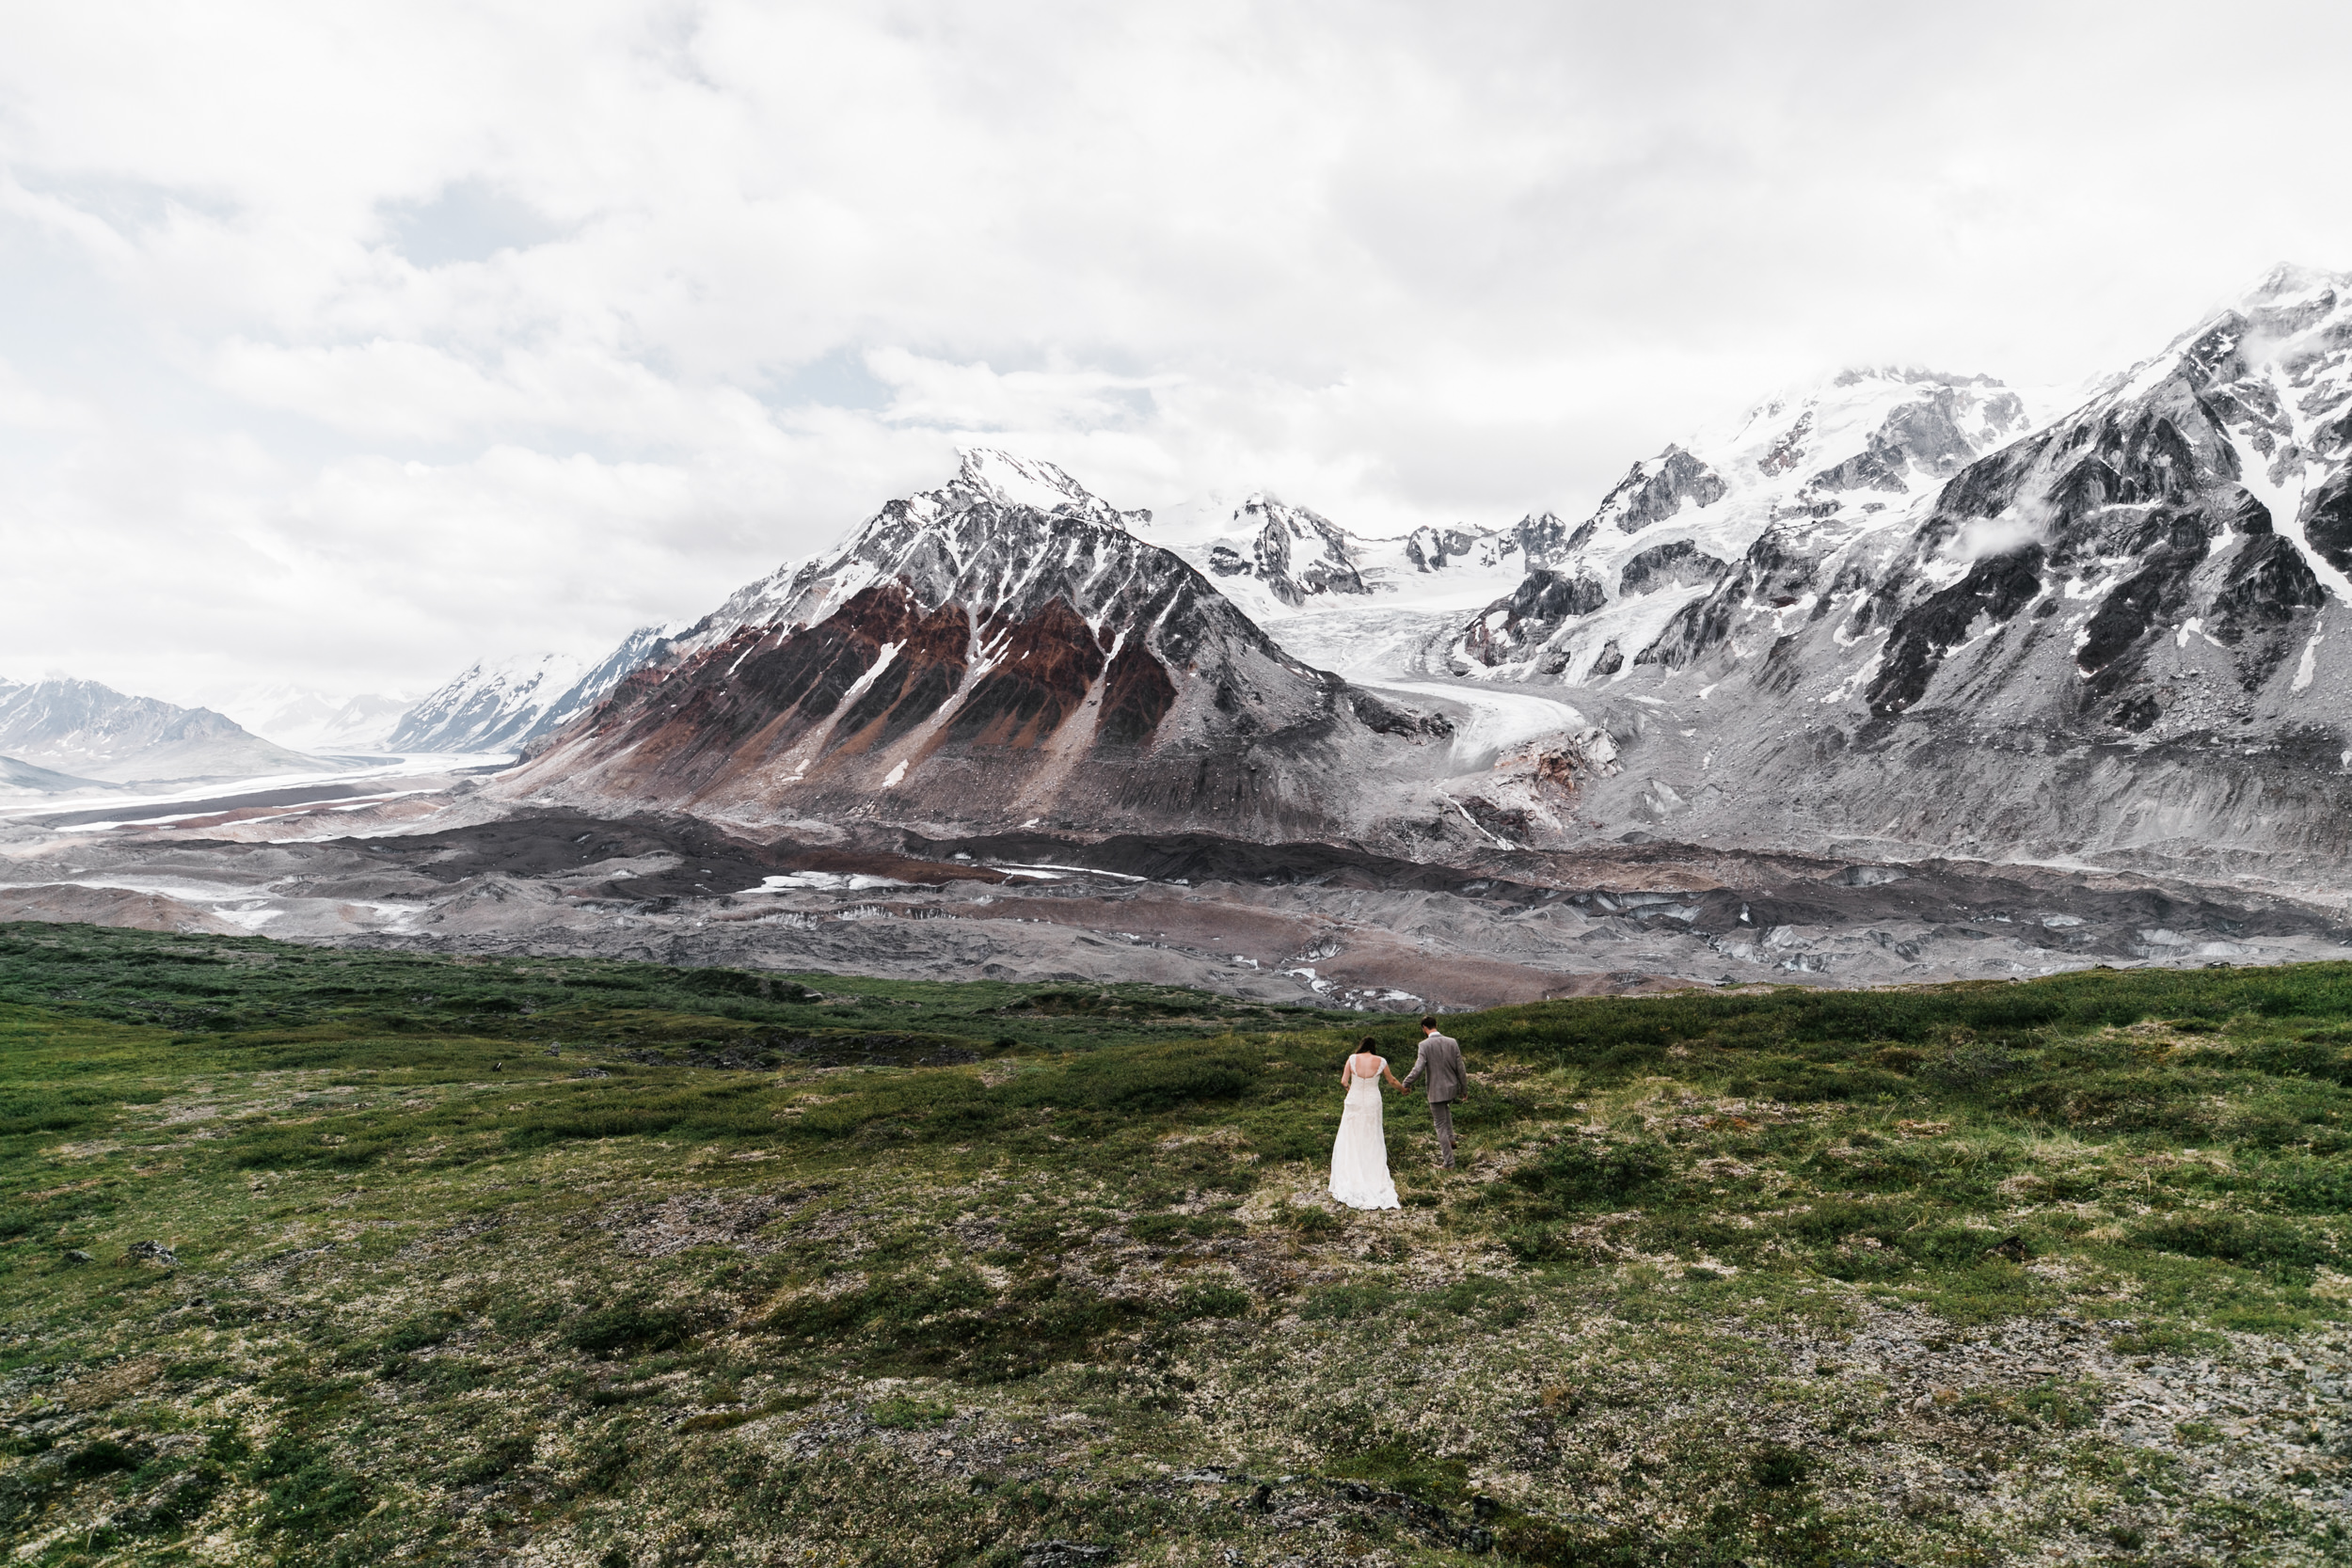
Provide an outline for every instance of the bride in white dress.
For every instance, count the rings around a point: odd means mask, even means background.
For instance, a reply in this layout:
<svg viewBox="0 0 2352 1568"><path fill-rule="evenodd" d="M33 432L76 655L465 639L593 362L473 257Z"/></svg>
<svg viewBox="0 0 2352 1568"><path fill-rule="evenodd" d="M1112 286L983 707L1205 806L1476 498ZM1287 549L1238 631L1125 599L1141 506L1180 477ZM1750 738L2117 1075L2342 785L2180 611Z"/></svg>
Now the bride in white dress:
<svg viewBox="0 0 2352 1568"><path fill-rule="evenodd" d="M1374 1053L1375 1038L1365 1036L1359 1050L1343 1064L1342 1081L1347 1090L1332 1159L1330 1192L1339 1202L1359 1210L1402 1208L1388 1168L1380 1083L1382 1079L1401 1090L1403 1086L1391 1070L1387 1061Z"/></svg>

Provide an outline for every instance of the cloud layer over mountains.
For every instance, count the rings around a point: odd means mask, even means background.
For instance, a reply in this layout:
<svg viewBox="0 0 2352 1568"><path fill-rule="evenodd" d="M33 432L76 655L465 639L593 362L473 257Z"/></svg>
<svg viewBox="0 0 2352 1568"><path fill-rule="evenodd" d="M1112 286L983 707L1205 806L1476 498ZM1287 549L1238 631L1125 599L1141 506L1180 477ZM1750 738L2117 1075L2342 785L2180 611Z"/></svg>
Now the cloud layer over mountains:
<svg viewBox="0 0 2352 1568"><path fill-rule="evenodd" d="M1580 6L760 7L711 5L413 6L366 18L280 8L56 7L14 19L0 68L0 253L12 291L0 328L0 540L18 591L0 627L0 670L60 669L183 702L213 683L301 677L338 689L424 686L472 657L607 648L632 626L673 619L952 467L952 448L977 438L1064 463L1125 507L1265 484L1369 532L1588 509L1637 452L1829 364L1918 360L2036 385L2111 369L2284 255L2341 266L2352 254L2333 119L2347 19L2324 6L2242 8L2220 40L2203 8L1977 9L1966 18L1835 4L1788 10ZM2184 222L2208 200L2237 216Z"/></svg>

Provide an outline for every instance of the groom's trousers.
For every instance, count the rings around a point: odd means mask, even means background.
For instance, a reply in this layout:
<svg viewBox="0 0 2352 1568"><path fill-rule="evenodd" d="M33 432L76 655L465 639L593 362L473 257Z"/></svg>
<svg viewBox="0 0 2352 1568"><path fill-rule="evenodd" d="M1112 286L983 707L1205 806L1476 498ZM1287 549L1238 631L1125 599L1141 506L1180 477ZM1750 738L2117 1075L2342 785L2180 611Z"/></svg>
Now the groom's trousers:
<svg viewBox="0 0 2352 1568"><path fill-rule="evenodd" d="M1430 1108L1440 1148L1440 1166L1451 1169L1454 1163L1454 1135L1452 1117L1452 1101L1430 1101Z"/></svg>

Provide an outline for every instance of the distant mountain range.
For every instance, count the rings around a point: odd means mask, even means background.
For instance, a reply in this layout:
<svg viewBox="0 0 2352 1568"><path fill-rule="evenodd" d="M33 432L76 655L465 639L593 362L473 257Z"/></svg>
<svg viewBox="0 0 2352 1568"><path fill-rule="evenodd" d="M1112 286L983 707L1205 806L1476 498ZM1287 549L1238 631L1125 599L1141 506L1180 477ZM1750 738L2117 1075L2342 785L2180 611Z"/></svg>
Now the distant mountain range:
<svg viewBox="0 0 2352 1568"><path fill-rule="evenodd" d="M244 689L209 698L208 705L238 721L243 727L278 744L311 752L374 752L386 751L389 733L414 703L414 698L380 693L343 696L292 684L276 683Z"/></svg>
<svg viewBox="0 0 2352 1568"><path fill-rule="evenodd" d="M0 786L52 793L104 784L162 784L185 780L326 771L331 765L255 736L220 713L125 695L95 682L53 677L29 684L0 683Z"/></svg>
<svg viewBox="0 0 2352 1568"><path fill-rule="evenodd" d="M1265 493L1175 522L1113 507L1050 465L977 451L949 484L888 505L835 551L761 578L691 628L639 641L650 658L588 709L513 786L541 798L675 805L746 819L859 816L928 823L1216 828L1240 834L1325 832L1406 849L1444 842L1565 846L1633 837L1884 855L2074 856L2304 885L2352 849L2341 801L2352 758L2352 686L2344 664L2352 563L2352 278L2285 267L2078 406L2048 419L1991 377L1905 369L1859 369L1759 405L1735 430L1636 462L1581 522L1536 512L1507 530L1463 527L1374 540Z"/></svg>
<svg viewBox="0 0 2352 1568"><path fill-rule="evenodd" d="M271 719L310 739L376 733L386 750L536 752L495 789L551 802L687 809L746 823L821 820L1337 837L1403 852L1643 839L1896 858L1953 855L2135 864L2308 888L2352 854L2344 800L2352 745L2352 277L2285 266L2074 408L2053 414L1983 374L1866 367L1762 402L1730 431L1670 445L1633 465L1587 512L1371 538L1264 491L1152 514L1113 506L1052 464L975 450L946 484L888 503L834 549L751 582L698 621L641 628L597 663L555 656L474 666L388 722L383 703ZM75 780L302 764L221 718L65 681L0 689L0 755Z"/></svg>

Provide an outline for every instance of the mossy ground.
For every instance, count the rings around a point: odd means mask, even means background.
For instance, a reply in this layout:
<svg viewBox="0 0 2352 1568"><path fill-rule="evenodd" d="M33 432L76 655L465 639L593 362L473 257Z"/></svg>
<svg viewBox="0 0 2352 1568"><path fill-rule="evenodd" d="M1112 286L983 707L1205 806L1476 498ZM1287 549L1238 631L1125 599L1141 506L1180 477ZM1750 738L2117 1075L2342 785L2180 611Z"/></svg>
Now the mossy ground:
<svg viewBox="0 0 2352 1568"><path fill-rule="evenodd" d="M1390 1101L1402 1212L1335 1212L1320 1193L1345 1040L1367 1026L1406 1057L1412 1030L1141 988L931 986L578 961L437 959L56 927L0 927L0 1528L21 1561L809 1563L1168 1562L1988 1563L2024 1557L2147 1563L2352 1561L2345 1209L2352 1206L2352 967L2074 974L2029 984L1598 1000L1502 1009L1452 1020L1475 1073L1460 1171L1433 1171L1420 1102ZM824 1045L953 1065L818 1067Z"/></svg>

